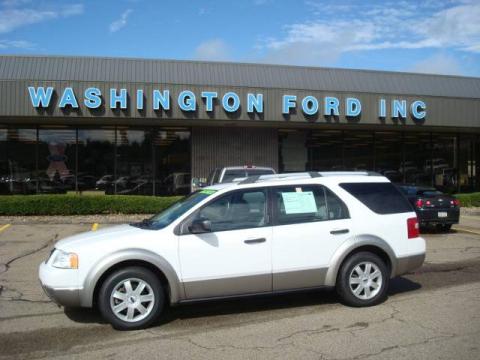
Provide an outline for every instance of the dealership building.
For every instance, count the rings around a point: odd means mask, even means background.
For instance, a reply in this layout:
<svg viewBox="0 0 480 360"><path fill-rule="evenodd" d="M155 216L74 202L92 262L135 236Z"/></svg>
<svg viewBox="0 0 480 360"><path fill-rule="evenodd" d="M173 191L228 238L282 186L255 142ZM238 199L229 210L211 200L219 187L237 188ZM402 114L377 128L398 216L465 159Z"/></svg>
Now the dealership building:
<svg viewBox="0 0 480 360"><path fill-rule="evenodd" d="M450 191L480 191L480 78L374 71L256 64L114 58L30 56L0 56L0 193L29 194L74 191L92 191L125 194L167 194L188 192L191 179L205 179L215 167L238 165L269 166L280 172L347 170L368 170L380 172L395 182L427 185Z"/></svg>

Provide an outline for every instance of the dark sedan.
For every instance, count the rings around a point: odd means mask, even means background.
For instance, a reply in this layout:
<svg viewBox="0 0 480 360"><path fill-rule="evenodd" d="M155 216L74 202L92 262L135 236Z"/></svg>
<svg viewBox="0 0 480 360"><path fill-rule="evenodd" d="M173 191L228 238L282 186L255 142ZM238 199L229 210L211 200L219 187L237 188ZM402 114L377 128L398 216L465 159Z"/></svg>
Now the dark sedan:
<svg viewBox="0 0 480 360"><path fill-rule="evenodd" d="M415 209L420 225L424 227L428 225L435 225L440 230L445 231L449 231L452 225L459 223L460 209L460 204L459 200L452 196L441 192L434 188L429 187L425 187L405 185L398 185L399 188L408 199Z"/></svg>

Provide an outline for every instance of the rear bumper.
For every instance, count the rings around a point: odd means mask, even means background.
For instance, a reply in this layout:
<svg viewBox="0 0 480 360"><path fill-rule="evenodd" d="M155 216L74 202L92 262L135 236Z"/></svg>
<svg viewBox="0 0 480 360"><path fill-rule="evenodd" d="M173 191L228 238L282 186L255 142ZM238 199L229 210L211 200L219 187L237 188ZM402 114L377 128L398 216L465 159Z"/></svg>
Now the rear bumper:
<svg viewBox="0 0 480 360"><path fill-rule="evenodd" d="M444 208L446 209L438 208L433 209L422 209L416 210L417 217L419 221L420 225L433 224L456 224L459 222L460 212L459 208ZM445 213L448 215L445 217L439 217L439 213Z"/></svg>
<svg viewBox="0 0 480 360"><path fill-rule="evenodd" d="M395 273L394 276L398 276L421 267L424 262L426 254L424 253L419 253L421 254L417 254L399 258L397 260L397 265L395 269Z"/></svg>

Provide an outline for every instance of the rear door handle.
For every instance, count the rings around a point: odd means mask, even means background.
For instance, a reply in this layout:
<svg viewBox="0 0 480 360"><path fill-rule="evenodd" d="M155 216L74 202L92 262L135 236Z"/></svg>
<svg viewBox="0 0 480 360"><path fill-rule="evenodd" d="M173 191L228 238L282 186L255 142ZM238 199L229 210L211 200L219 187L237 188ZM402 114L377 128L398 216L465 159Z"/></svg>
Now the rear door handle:
<svg viewBox="0 0 480 360"><path fill-rule="evenodd" d="M334 235L344 234L349 233L349 229L334 229L336 230L331 230L330 233Z"/></svg>
<svg viewBox="0 0 480 360"><path fill-rule="evenodd" d="M266 239L264 238L257 238L253 239L250 239L244 240L244 243L249 244L253 244L262 243L266 241Z"/></svg>

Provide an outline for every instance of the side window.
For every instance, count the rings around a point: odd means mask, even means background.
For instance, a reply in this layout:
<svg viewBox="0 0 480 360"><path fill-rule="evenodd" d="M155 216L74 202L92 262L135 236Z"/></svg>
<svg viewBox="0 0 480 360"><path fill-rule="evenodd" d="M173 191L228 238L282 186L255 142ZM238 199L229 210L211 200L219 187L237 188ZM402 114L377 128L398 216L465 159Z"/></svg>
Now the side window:
<svg viewBox="0 0 480 360"><path fill-rule="evenodd" d="M327 204L328 212L328 219L331 220L344 219L349 218L349 214L348 209L341 199L336 196L332 191L325 187L325 192Z"/></svg>
<svg viewBox="0 0 480 360"><path fill-rule="evenodd" d="M322 186L315 186L307 185L303 186L293 186L274 188L273 192L274 210L276 215L277 223L281 225L328 220L328 216L326 200L324 189Z"/></svg>
<svg viewBox="0 0 480 360"><path fill-rule="evenodd" d="M223 178L221 182L224 183L232 182L233 180L238 178L242 178L246 177L246 173L245 170L229 170L225 171Z"/></svg>
<svg viewBox="0 0 480 360"><path fill-rule="evenodd" d="M273 188L274 210L276 215L277 223L281 225L341 219L349 218L348 210L344 203L332 192L323 186L315 185L304 185L302 186L292 186L277 188Z"/></svg>
<svg viewBox="0 0 480 360"><path fill-rule="evenodd" d="M195 219L207 219L211 221L213 232L220 231L224 231L248 228L262 227L267 224L266 210L267 198L264 190L255 189L246 191L236 191L226 195L208 204L197 212Z"/></svg>

